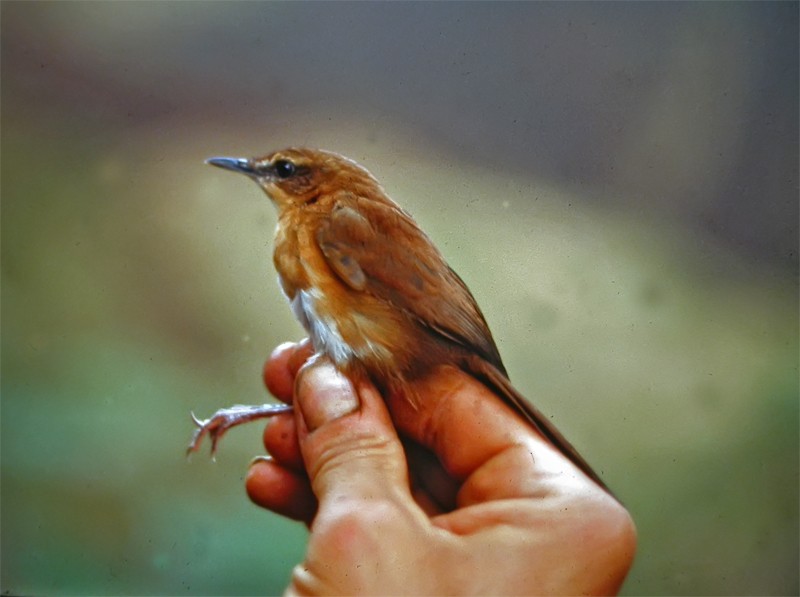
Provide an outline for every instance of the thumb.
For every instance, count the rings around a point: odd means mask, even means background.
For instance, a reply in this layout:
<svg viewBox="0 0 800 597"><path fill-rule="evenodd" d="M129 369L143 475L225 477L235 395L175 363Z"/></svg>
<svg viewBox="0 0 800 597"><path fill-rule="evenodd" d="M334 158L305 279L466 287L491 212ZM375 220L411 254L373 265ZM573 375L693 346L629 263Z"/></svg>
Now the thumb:
<svg viewBox="0 0 800 597"><path fill-rule="evenodd" d="M327 359L315 359L300 370L295 385L295 409L300 447L313 491L318 499L321 513L330 504L363 500L410 498L407 468L404 452L382 397L371 384L364 382L354 384L334 367Z"/></svg>

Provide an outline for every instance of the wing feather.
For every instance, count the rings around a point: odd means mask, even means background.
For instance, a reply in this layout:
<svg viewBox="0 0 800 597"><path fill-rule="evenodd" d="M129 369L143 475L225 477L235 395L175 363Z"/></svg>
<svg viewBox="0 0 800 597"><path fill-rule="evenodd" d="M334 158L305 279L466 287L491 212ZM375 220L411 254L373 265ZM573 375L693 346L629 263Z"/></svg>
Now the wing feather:
<svg viewBox="0 0 800 597"><path fill-rule="evenodd" d="M369 293L407 313L432 332L481 356L505 373L499 353L483 316L468 288L410 216L394 205L358 198L345 204L341 203L332 210L329 217L321 222L316 232L317 243L331 268L343 282L355 290Z"/></svg>

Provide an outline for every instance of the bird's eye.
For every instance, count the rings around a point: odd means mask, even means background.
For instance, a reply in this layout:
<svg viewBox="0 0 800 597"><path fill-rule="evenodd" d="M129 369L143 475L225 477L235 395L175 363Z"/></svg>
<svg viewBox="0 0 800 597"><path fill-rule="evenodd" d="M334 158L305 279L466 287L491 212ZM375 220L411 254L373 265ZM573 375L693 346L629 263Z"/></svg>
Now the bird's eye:
<svg viewBox="0 0 800 597"><path fill-rule="evenodd" d="M295 164L290 161L286 160L279 160L274 163L274 170L278 177L282 179L286 179L290 177L295 174L296 170Z"/></svg>

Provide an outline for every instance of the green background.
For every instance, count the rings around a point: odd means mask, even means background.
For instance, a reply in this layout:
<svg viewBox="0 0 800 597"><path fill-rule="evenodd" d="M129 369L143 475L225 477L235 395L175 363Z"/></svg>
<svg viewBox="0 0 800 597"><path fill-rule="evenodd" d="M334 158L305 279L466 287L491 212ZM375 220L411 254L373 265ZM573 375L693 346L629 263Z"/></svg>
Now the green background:
<svg viewBox="0 0 800 597"><path fill-rule="evenodd" d="M262 452L259 424L227 435L215 464L202 454L185 461L192 409L203 417L223 405L264 401L259 368L276 343L302 336L277 288L270 256L274 211L254 184L203 165L206 156L260 154L292 144L336 149L366 165L427 230L482 304L515 384L559 424L630 508L641 536L637 560L623 591L628 594L796 594L798 590L798 330L797 298L798 20L796 3L446 3L2 3L2 592L16 594L255 594L280 592L305 546L305 529L251 506L241 483L250 457Z"/></svg>

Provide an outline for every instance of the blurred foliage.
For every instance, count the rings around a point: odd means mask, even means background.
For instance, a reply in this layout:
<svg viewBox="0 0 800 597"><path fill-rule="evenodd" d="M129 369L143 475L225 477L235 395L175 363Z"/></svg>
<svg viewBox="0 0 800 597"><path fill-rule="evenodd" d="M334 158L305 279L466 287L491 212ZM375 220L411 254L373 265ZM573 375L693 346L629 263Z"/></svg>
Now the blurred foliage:
<svg viewBox="0 0 800 597"><path fill-rule="evenodd" d="M273 211L255 186L202 165L209 154L258 153L293 143L337 149L365 164L418 219L473 290L482 305L516 385L551 414L632 510L641 537L638 558L624 591L629 594L794 594L798 593L798 473L797 152L796 99L797 15L782 4L589 6L584 4L428 5L233 3L4 3L2 9L2 484L0 590L16 594L255 594L279 592L305 549L304 528L249 505L241 487L247 461L262 450L258 424L227 435L214 465L203 454L184 460L192 410L203 416L224 405L264 400L259 368L274 345L301 334L277 288L270 258ZM795 55L779 68L768 57L780 49ZM421 82L438 92L411 101ZM525 23L540 35L522 36L514 23ZM548 53L530 51L545 39L555 44ZM398 48L395 28L415 44Z"/></svg>

